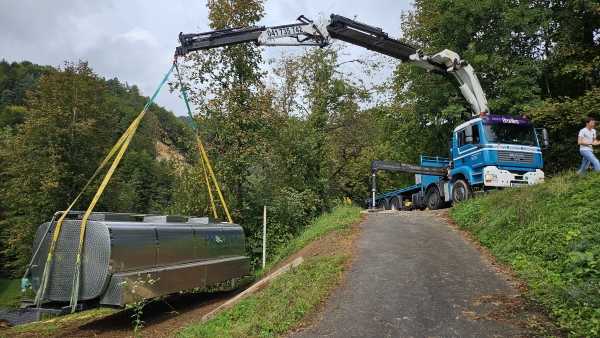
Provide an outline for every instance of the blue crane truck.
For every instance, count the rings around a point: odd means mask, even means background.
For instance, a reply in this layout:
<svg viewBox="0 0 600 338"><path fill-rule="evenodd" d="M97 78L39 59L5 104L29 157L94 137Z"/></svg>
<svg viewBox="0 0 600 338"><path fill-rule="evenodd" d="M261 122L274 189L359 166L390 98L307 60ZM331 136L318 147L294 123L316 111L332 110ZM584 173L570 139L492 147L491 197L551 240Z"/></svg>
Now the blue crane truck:
<svg viewBox="0 0 600 338"><path fill-rule="evenodd" d="M471 65L456 53L447 49L437 53L430 54L418 47L391 37L381 29L340 15L332 14L329 20L317 25L302 15L297 18L297 23L276 26L236 27L209 32L186 34L180 33L179 38L181 45L176 48L175 58L197 51L244 43L253 43L259 46L328 46L332 39L340 40L393 58L443 76L450 75L456 79L460 90L470 107L473 117L455 129L449 147L449 157L422 156L420 165L374 161L372 165L373 195L367 202L371 208L390 209L400 209L408 204L412 207L438 209L449 203L463 201L474 193L490 189L543 182L544 178L542 156L536 131L531 121L525 118L497 115L491 115L485 94ZM416 184L412 186L375 197L376 173L381 170L416 173ZM542 144L547 146L547 132L542 130Z"/></svg>
<svg viewBox="0 0 600 338"><path fill-rule="evenodd" d="M531 121L523 117L518 117L495 115L481 115L462 124L454 129L452 139L448 144L449 158L434 156L420 156L420 165L412 164L372 161L372 179L372 198L365 200L370 209L396 210L421 209L426 208L433 210L464 201L475 193L500 188L544 183L543 161L538 134ZM415 185L376 196L376 175L379 170L414 173L416 178ZM541 129L541 143L544 148L548 145L547 133L545 129Z"/></svg>

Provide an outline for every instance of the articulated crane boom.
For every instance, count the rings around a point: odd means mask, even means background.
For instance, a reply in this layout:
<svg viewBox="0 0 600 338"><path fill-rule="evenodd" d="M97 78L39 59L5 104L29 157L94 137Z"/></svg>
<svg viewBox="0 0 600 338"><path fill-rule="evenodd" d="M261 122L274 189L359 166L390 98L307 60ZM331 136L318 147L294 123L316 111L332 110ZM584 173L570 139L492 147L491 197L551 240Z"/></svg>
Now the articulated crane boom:
<svg viewBox="0 0 600 338"><path fill-rule="evenodd" d="M175 56L182 56L193 51L216 48L243 43L253 42L259 46L316 46L323 47L329 44L327 31L324 26L318 27L310 20L301 15L298 19L299 23L278 26L268 27L261 26L257 27L235 27L221 30L192 34L186 34L180 33L179 38L181 45L176 48ZM289 41L278 41L282 38L291 38L296 39Z"/></svg>
<svg viewBox="0 0 600 338"><path fill-rule="evenodd" d="M374 27L339 15L332 14L329 21L325 21L322 25L316 26L312 21L301 15L298 19L299 23L269 27L238 27L196 34L186 34L180 33L179 38L181 45L176 48L175 56L182 56L193 51L216 48L243 43L252 42L259 46L316 46L323 47L329 45L330 38L337 39L383 54L420 67L437 74L445 75L452 74L459 83L461 92L471 106L474 115L489 115L490 111L483 91L477 77L469 63L465 60L461 60L458 54L447 49L435 54L426 54L420 48L389 37L381 28ZM292 41L280 41L281 38L292 38Z"/></svg>
<svg viewBox="0 0 600 338"><path fill-rule="evenodd" d="M426 54L420 48L389 37L381 28L373 27L339 15L332 14L331 19L326 28L331 37L389 56L425 69L434 73L443 75L452 74L460 84L460 90L471 106L474 115L484 114L489 115L489 110L485 96L477 77L468 62L459 58L458 54L449 50L444 50L435 54Z"/></svg>

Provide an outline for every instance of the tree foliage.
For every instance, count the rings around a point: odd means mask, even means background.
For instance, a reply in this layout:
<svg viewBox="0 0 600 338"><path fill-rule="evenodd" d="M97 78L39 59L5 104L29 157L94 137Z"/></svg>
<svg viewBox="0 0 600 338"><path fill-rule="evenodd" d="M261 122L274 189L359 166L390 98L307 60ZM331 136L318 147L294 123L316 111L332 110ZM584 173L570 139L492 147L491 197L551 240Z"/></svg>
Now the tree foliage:
<svg viewBox="0 0 600 338"><path fill-rule="evenodd" d="M94 162L89 159L101 158L104 152L102 145L109 142L111 132L102 127L114 123L109 114L104 113L105 109L104 97L107 93L85 61L74 64L66 64L64 70L41 79L38 90L28 95L28 110L26 122L18 127L18 135L6 141L4 150L5 173L9 178L3 195L9 214L3 225L9 238L6 242L7 251L18 257L7 266L15 268L26 264L28 246L23 247L25 243L30 243L37 226L56 211L65 209L84 186L87 178L91 176L95 170Z"/></svg>
<svg viewBox="0 0 600 338"><path fill-rule="evenodd" d="M0 111L7 106L23 106L26 99L27 91L35 91L37 87L39 78L53 73L57 70L49 66L43 66L36 65L28 61L7 63L3 58L0 62Z"/></svg>

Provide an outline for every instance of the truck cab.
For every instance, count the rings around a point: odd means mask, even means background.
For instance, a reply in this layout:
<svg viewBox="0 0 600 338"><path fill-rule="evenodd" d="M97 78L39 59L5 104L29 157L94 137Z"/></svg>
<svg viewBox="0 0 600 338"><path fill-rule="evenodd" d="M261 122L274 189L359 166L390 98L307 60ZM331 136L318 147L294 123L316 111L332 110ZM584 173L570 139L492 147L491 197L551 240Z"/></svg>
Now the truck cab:
<svg viewBox="0 0 600 338"><path fill-rule="evenodd" d="M543 162L541 150L536 131L532 122L524 117L517 117L498 115L483 115L462 124L454 129L450 154L451 168L449 172L452 184L462 179L473 192L486 190L492 188L507 187L540 183L544 182ZM543 143L547 143L545 136Z"/></svg>

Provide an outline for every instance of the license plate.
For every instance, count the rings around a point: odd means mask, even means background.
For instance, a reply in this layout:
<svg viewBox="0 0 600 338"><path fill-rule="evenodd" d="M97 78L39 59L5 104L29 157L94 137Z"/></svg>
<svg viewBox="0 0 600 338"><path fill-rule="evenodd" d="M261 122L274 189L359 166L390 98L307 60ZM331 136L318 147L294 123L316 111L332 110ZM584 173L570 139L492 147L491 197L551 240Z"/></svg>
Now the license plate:
<svg viewBox="0 0 600 338"><path fill-rule="evenodd" d="M520 186L528 186L528 184L526 183L511 183L511 187Z"/></svg>
<svg viewBox="0 0 600 338"><path fill-rule="evenodd" d="M300 26L289 26L291 27L272 28L268 28L267 31L267 36L270 37L291 36L293 36L304 32Z"/></svg>

